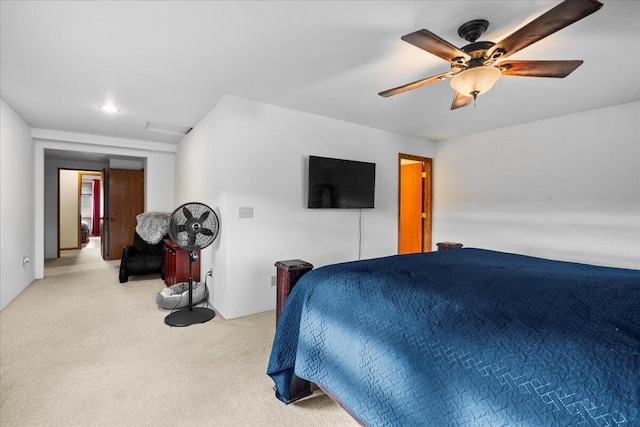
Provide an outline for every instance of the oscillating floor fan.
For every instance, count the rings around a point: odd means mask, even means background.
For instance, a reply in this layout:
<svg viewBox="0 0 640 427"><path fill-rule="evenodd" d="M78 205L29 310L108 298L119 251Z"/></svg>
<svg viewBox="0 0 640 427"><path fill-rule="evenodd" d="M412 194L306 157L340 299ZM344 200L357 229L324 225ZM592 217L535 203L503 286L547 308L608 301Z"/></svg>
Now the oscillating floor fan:
<svg viewBox="0 0 640 427"><path fill-rule="evenodd" d="M197 323L203 323L215 318L215 313L212 309L201 307L193 307L193 289L192 264L197 258L197 251L206 248L216 239L219 231L219 219L215 212L208 206L201 203L192 202L183 204L172 213L169 225L169 237L176 245L189 252L188 308L172 312L165 319L166 324L172 326L187 326Z"/></svg>

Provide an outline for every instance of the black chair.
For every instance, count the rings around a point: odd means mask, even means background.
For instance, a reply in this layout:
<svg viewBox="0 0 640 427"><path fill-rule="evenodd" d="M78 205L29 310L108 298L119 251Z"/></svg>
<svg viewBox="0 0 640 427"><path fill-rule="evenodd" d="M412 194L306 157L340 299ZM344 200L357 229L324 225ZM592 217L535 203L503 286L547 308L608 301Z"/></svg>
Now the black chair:
<svg viewBox="0 0 640 427"><path fill-rule="evenodd" d="M123 250L120 267L119 278L120 283L124 283L128 281L129 277L135 275L143 275L155 273L160 273L162 279L165 280L165 249L164 238L170 238L166 234L158 244L150 244L145 241L135 231L133 245L126 245Z"/></svg>

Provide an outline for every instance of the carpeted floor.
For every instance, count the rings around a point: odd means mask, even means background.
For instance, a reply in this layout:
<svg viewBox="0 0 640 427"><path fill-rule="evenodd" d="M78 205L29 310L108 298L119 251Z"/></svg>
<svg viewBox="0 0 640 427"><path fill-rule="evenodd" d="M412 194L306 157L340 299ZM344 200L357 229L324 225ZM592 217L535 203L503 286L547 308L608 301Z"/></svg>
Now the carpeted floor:
<svg viewBox="0 0 640 427"><path fill-rule="evenodd" d="M169 426L206 425L235 426L327 426L358 425L349 415L319 390L311 398L286 406L274 397L271 380L265 373L275 327L275 311L267 312L228 321L218 316L208 323L173 329L163 323L167 312L157 307L154 296L165 286L158 275L133 277L125 285L118 282L119 261L105 262L100 257L97 241L94 237L83 249L63 252L60 259L46 261L45 278L34 282L0 313L0 426Z"/></svg>

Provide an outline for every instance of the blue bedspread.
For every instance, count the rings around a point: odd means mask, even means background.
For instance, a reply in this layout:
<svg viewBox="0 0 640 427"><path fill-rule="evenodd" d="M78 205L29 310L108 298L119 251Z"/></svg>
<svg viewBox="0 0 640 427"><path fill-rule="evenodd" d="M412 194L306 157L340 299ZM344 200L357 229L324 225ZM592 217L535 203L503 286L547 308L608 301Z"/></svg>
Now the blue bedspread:
<svg viewBox="0 0 640 427"><path fill-rule="evenodd" d="M309 272L300 279L288 299L278 325L267 373L274 379L279 399L286 401L292 372L317 384L334 395L350 413L369 426L558 426L581 425L610 426L640 426L640 271L600 267L542 259L478 249L466 248L422 254L396 256L327 266Z"/></svg>

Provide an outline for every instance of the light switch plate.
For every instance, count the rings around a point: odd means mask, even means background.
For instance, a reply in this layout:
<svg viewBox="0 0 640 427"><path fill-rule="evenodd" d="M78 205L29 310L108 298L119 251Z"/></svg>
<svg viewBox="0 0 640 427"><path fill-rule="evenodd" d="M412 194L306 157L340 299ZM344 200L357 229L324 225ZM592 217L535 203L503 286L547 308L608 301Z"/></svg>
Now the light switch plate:
<svg viewBox="0 0 640 427"><path fill-rule="evenodd" d="M253 207L239 207L239 218L253 218Z"/></svg>

